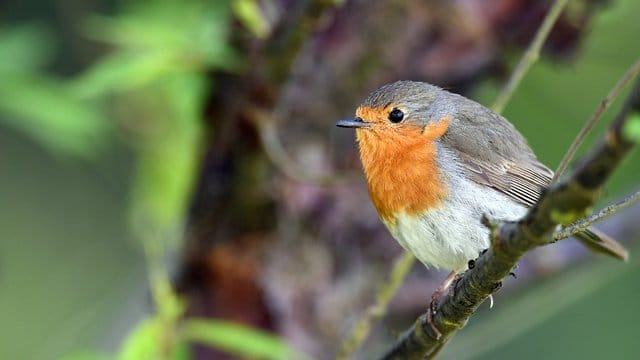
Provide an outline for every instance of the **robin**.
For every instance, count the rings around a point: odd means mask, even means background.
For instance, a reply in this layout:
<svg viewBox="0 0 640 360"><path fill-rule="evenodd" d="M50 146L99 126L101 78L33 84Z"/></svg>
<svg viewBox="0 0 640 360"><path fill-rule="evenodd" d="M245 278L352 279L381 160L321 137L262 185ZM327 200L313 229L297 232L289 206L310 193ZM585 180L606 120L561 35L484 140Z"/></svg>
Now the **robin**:
<svg viewBox="0 0 640 360"><path fill-rule="evenodd" d="M371 93L357 109L355 118L337 122L336 126L356 129L356 136L370 196L381 220L402 247L413 254L425 265L452 271L450 277L466 268L469 261L478 257L479 252L490 247L489 230L480 222L483 214L494 220L514 221L523 217L529 207L536 202L553 177L553 172L538 160L526 141L508 120L474 101L424 82L399 81L385 85ZM578 239L591 249L621 259L627 259L627 250L614 240L592 228L579 234Z"/></svg>

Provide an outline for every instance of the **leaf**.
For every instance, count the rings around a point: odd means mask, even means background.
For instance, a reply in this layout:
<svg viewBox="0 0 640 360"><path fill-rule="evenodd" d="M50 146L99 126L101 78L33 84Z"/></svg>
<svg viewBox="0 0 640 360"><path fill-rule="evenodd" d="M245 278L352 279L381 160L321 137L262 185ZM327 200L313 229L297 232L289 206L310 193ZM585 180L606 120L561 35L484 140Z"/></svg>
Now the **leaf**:
<svg viewBox="0 0 640 360"><path fill-rule="evenodd" d="M95 64L72 83L72 90L76 96L83 98L102 96L112 92L122 92L136 87L143 86L168 74L179 71L180 65L171 53L165 52L149 53L140 53L120 51L107 56Z"/></svg>
<svg viewBox="0 0 640 360"><path fill-rule="evenodd" d="M259 38L263 38L267 36L269 32L269 28L268 24L263 16L256 0L234 0L232 3L232 7L235 14L242 24L243 24L249 29Z"/></svg>
<svg viewBox="0 0 640 360"><path fill-rule="evenodd" d="M184 323L182 331L183 337L187 340L198 342L239 356L257 357L271 359L307 359L304 355L296 352L286 344L279 338L266 332L239 324L222 320L206 319L190 319Z"/></svg>
<svg viewBox="0 0 640 360"><path fill-rule="evenodd" d="M72 96L64 84L53 79L40 76L17 74L13 75L5 74L0 84L0 113L4 113L0 120L30 136L43 145L56 152L84 157L95 155L105 142L112 130L110 124L96 105L82 101Z"/></svg>
<svg viewBox="0 0 640 360"><path fill-rule="evenodd" d="M0 120L29 136L52 151L84 157L96 154L109 134L110 128L99 107L93 104L83 102L73 96L64 82L40 73L39 68L49 61L52 53L50 36L44 29L36 25L24 25L0 33L0 97Z"/></svg>
<svg viewBox="0 0 640 360"><path fill-rule="evenodd" d="M33 24L27 24L0 31L0 73L32 72L50 61L53 53L52 39L49 32L39 25Z"/></svg>
<svg viewBox="0 0 640 360"><path fill-rule="evenodd" d="M173 351L170 357L171 360L189 360L194 359L191 355L189 344L185 342L180 342L176 344L175 345Z"/></svg>
<svg viewBox="0 0 640 360"><path fill-rule="evenodd" d="M623 129L623 135L628 139L635 142L640 142L640 113L635 112L629 115L630 117L626 123Z"/></svg>
<svg viewBox="0 0 640 360"><path fill-rule="evenodd" d="M161 322L156 318L151 318L143 321L129 334L124 342L118 357L119 360L128 360L149 359L156 358L160 344L159 339L161 332Z"/></svg>
<svg viewBox="0 0 640 360"><path fill-rule="evenodd" d="M203 76L190 74L181 74L165 79L161 88L155 88L152 93L155 94L148 116L154 122L149 124L147 132L135 142L138 155L138 167L135 178L132 208L134 224L134 228L142 234L149 231L149 227L164 231L175 228L179 221L183 217L187 202L193 186L199 157L202 120L201 113L204 99L207 92L206 80Z"/></svg>
<svg viewBox="0 0 640 360"><path fill-rule="evenodd" d="M154 317L143 320L126 338L117 357L118 360L133 360L150 359L167 358L173 360L190 360L188 344L172 335L174 331L168 326L175 326L175 323L166 322L159 317Z"/></svg>
<svg viewBox="0 0 640 360"><path fill-rule="evenodd" d="M208 71L214 68L233 70L239 61L239 57L229 44L228 39L230 23L228 5L224 2L185 2L138 5L135 10L125 15L114 18L93 15L86 24L85 31L90 37L113 44L115 48L112 53L87 70L74 84L75 93L82 96L100 96L106 93L126 90L147 85L178 73L196 73Z"/></svg>

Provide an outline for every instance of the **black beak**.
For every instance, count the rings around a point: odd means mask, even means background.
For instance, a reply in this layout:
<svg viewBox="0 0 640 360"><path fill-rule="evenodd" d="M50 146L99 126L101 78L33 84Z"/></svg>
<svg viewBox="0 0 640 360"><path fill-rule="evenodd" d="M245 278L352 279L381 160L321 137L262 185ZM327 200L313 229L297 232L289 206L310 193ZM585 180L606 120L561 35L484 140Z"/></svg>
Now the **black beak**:
<svg viewBox="0 0 640 360"><path fill-rule="evenodd" d="M340 120L336 123L336 126L346 128L362 128L369 127L370 123L363 121L363 119L359 117L355 117L357 118Z"/></svg>

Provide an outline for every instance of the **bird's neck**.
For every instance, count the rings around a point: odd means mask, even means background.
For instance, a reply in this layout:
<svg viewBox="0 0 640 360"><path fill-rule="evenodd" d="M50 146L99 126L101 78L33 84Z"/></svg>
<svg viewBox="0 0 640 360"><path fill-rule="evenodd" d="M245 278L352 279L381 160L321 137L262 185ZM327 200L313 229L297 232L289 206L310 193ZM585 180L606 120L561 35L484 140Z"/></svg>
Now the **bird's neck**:
<svg viewBox="0 0 640 360"><path fill-rule="evenodd" d="M435 140L445 132L449 122L445 122L443 131L431 132L417 128L405 131L380 133L370 129L364 130L358 130L357 134L362 162L366 176L371 199L383 221L390 226L394 226L396 216L401 213L409 215L420 215L432 208L438 207L446 195L447 190L437 165L437 149ZM437 137L428 135L438 133Z"/></svg>

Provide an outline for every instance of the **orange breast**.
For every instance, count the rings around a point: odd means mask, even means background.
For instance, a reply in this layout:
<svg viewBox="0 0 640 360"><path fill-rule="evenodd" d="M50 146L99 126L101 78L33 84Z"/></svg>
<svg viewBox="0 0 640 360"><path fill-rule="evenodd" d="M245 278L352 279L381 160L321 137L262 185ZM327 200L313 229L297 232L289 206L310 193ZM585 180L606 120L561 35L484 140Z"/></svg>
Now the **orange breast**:
<svg viewBox="0 0 640 360"><path fill-rule="evenodd" d="M424 213L427 209L439 206L447 193L447 189L440 176L436 158L436 148L434 141L445 133L450 122L450 118L444 118L438 122L429 124L425 129L409 125L401 126L389 124L378 123L370 129L357 129L357 137L360 148L360 153L368 184L369 193L373 203L382 219L391 226L395 225L395 213L404 212L410 215Z"/></svg>

